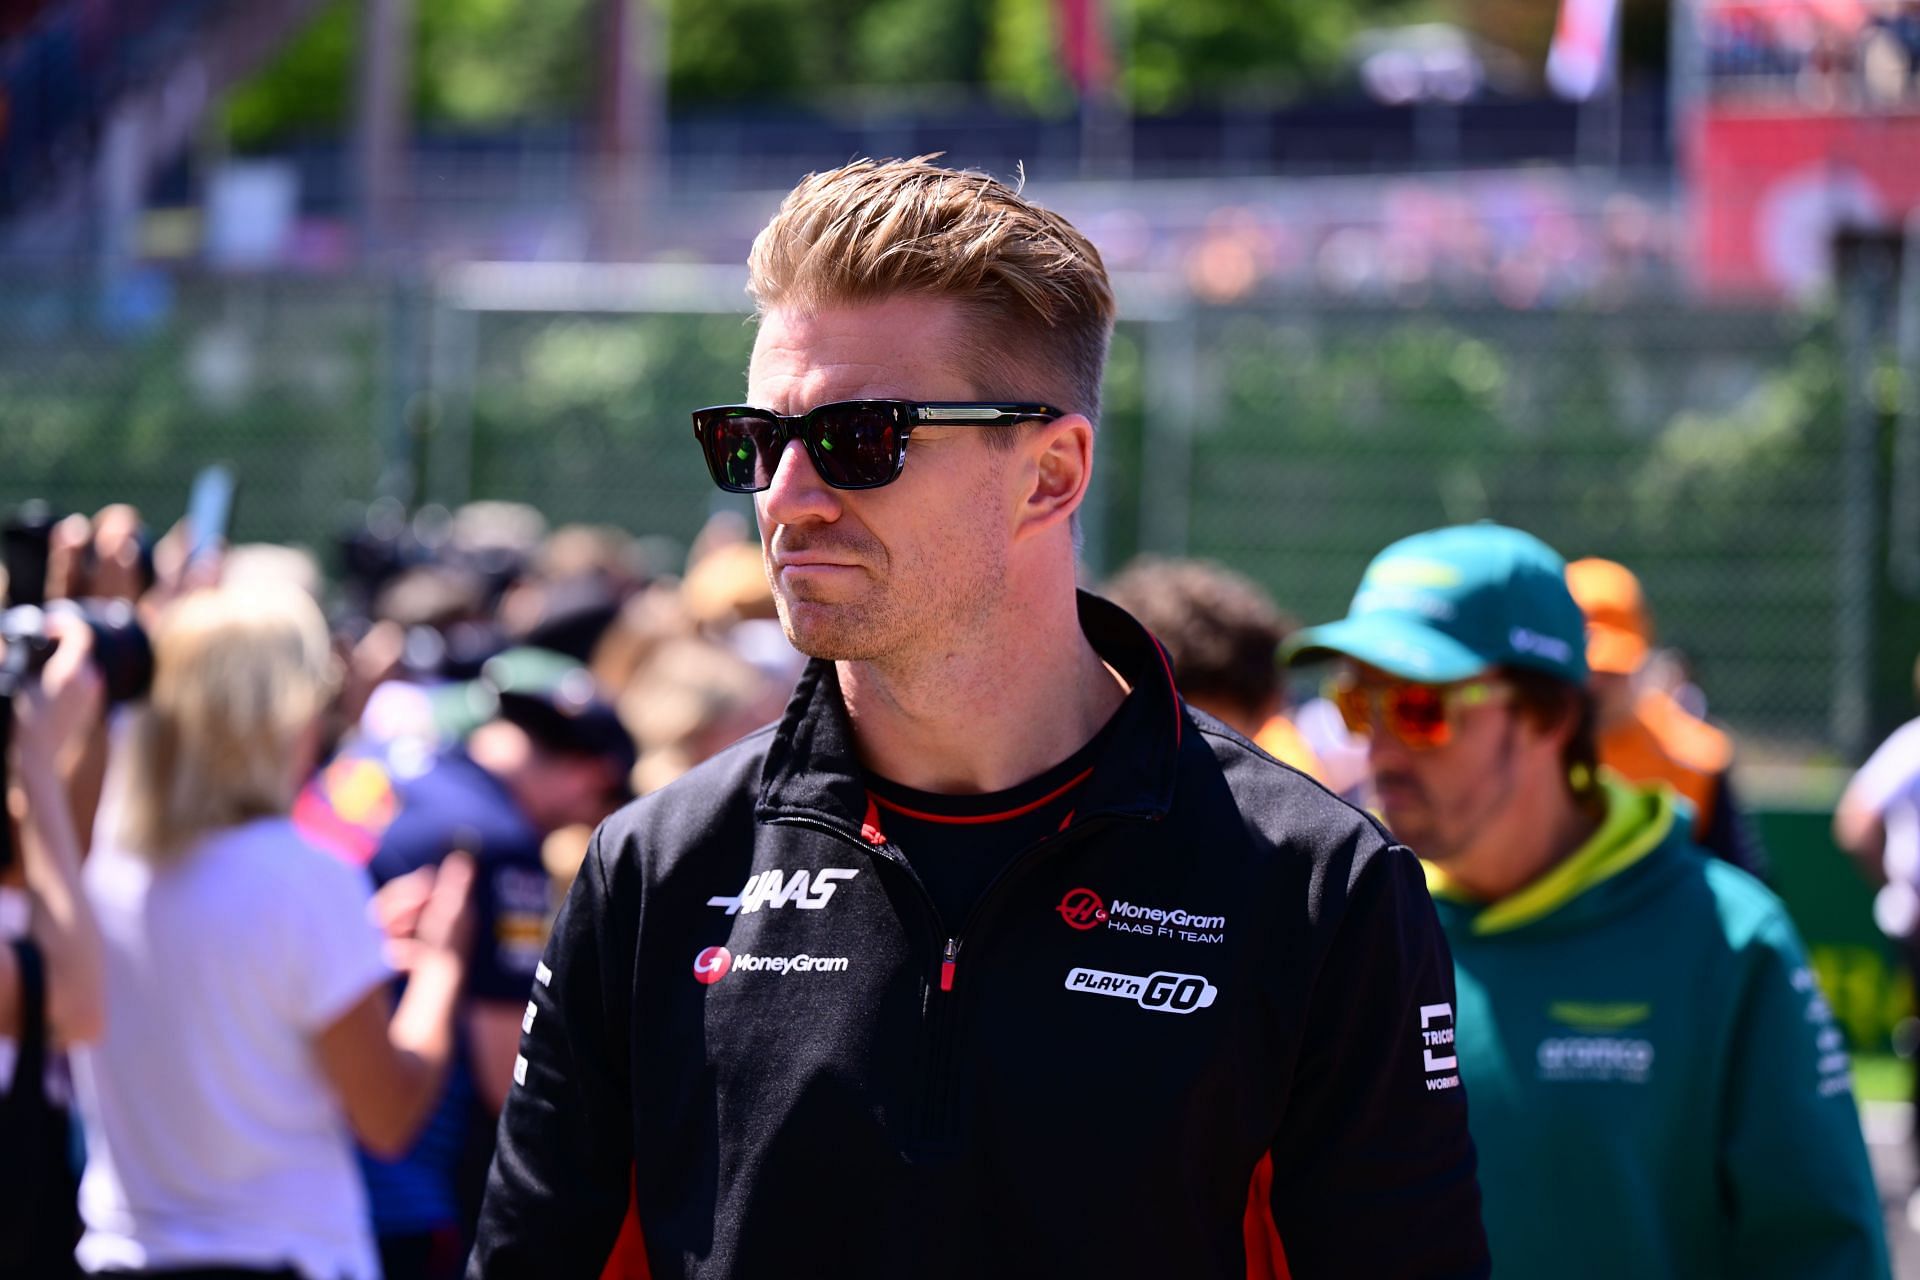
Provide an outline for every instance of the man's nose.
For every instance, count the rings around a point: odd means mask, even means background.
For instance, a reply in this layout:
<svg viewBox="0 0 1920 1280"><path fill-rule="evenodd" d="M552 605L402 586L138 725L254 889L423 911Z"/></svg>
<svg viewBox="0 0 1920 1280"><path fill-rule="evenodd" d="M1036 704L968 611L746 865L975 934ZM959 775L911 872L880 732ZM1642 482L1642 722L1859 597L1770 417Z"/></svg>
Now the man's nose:
<svg viewBox="0 0 1920 1280"><path fill-rule="evenodd" d="M1376 772L1384 768L1405 764L1410 752L1394 733L1384 724L1378 709L1372 709L1370 716L1369 730L1364 737L1368 763L1371 769Z"/></svg>
<svg viewBox="0 0 1920 1280"><path fill-rule="evenodd" d="M761 499L763 516L776 524L795 524L809 521L830 522L838 518L842 509L839 494L822 480L807 454L803 442L796 438L785 441L770 484Z"/></svg>

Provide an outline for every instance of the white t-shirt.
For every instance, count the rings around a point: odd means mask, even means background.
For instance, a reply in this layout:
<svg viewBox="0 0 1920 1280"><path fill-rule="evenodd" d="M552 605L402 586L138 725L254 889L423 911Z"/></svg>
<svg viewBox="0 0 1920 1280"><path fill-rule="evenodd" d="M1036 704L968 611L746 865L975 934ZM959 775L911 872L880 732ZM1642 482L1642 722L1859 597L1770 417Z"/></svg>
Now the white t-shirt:
<svg viewBox="0 0 1920 1280"><path fill-rule="evenodd" d="M1889 878L1911 884L1920 883L1920 717L1907 723L1887 738L1862 767L1851 785L1858 798L1883 821L1886 833L1884 864Z"/></svg>
<svg viewBox="0 0 1920 1280"><path fill-rule="evenodd" d="M344 1111L318 1066L313 1038L391 975L367 907L371 889L365 875L308 844L285 819L267 819L220 832L178 859L157 865L112 846L95 849L83 878L105 942L107 1014L104 1039L74 1052L75 1083L90 1156L79 1196L87 1230L76 1254L83 1267L292 1266L309 1277L375 1280L379 1275L365 1196Z"/></svg>

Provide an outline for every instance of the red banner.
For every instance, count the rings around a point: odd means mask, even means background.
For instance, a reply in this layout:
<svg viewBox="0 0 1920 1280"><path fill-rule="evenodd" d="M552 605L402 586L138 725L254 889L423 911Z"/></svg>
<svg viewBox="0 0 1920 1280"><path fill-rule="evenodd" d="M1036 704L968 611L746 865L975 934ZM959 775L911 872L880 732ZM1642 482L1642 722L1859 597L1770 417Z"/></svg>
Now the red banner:
<svg viewBox="0 0 1920 1280"><path fill-rule="evenodd" d="M1113 67L1107 36L1104 0L1057 0L1056 9L1062 66L1077 92L1083 97L1101 94L1107 90L1113 78Z"/></svg>
<svg viewBox="0 0 1920 1280"><path fill-rule="evenodd" d="M1920 112L1868 115L1787 115L1708 109L1692 123L1688 161L1695 280L1718 294L1803 296L1822 287L1831 276L1831 245L1835 233L1848 228L1897 228L1920 204Z"/></svg>

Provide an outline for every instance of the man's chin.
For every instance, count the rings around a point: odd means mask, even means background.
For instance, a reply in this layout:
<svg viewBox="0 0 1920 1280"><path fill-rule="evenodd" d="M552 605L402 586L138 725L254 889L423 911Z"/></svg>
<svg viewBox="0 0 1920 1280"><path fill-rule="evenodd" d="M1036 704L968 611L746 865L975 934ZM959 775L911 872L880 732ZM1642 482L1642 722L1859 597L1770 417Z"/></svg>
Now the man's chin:
<svg viewBox="0 0 1920 1280"><path fill-rule="evenodd" d="M777 600L779 617L785 636L795 649L810 658L828 661L858 661L870 656L861 642L864 633L870 641L870 629L862 627L854 611L848 608L815 601L793 601L782 598Z"/></svg>
<svg viewBox="0 0 1920 1280"><path fill-rule="evenodd" d="M1417 852L1422 854L1421 837L1430 835L1429 827L1421 819L1422 815L1382 803L1379 811L1381 820L1396 840Z"/></svg>

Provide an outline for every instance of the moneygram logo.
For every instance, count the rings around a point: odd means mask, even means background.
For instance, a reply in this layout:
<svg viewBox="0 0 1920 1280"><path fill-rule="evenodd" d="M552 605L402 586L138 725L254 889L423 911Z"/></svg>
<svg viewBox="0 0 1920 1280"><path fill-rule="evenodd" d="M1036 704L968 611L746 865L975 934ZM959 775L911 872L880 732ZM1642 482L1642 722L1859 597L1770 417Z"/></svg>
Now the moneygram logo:
<svg viewBox="0 0 1920 1280"><path fill-rule="evenodd" d="M710 985L719 981L731 970L735 959L725 946L712 946L699 951L693 963L693 972L696 980L703 984Z"/></svg>
<svg viewBox="0 0 1920 1280"><path fill-rule="evenodd" d="M1099 894L1088 888L1081 887L1070 890L1064 895L1056 910L1070 927L1082 931L1094 929L1106 921L1108 917L1104 902Z"/></svg>
<svg viewBox="0 0 1920 1280"><path fill-rule="evenodd" d="M734 956L726 947L714 946L702 950L695 958L693 968L695 979L705 985L715 984L730 973L752 973L759 972L781 975L801 973L831 973L846 972L850 965L848 957L813 956L808 954L772 956L743 953Z"/></svg>
<svg viewBox="0 0 1920 1280"><path fill-rule="evenodd" d="M1202 976L1161 971L1144 977L1085 968L1073 968L1066 977L1065 986L1069 991L1111 996L1132 1000L1142 1008L1154 1011L1185 1014L1213 1005L1219 990Z"/></svg>
<svg viewBox="0 0 1920 1280"><path fill-rule="evenodd" d="M1216 944L1224 942L1226 917L1220 914L1199 913L1185 909L1154 907L1117 898L1110 904L1091 888L1079 887L1068 891L1055 909L1065 923L1076 930L1087 931L1103 927L1115 931L1179 941Z"/></svg>

